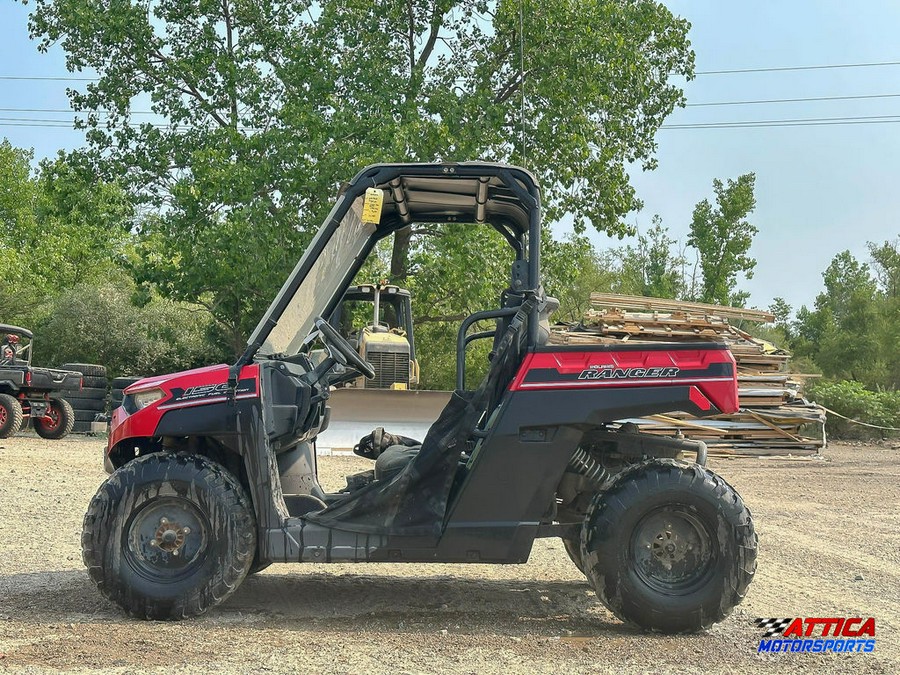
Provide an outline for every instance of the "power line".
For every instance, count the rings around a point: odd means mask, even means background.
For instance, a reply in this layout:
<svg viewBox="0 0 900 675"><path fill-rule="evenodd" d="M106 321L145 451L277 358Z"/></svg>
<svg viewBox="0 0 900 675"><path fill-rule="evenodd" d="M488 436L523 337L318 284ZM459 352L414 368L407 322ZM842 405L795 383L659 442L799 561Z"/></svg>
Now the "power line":
<svg viewBox="0 0 900 675"><path fill-rule="evenodd" d="M825 126L838 125L900 123L900 115L884 115L882 116L836 117L822 118L805 118L719 122L693 123L661 125L660 129L707 129L740 128L782 127L793 126Z"/></svg>
<svg viewBox="0 0 900 675"><path fill-rule="evenodd" d="M900 61L890 61L886 62L853 63L845 64L832 64L801 66L791 66L737 69L720 70L700 71L695 72L696 76L705 75L738 74L749 73L775 72L798 71L870 67L893 66L900 65Z"/></svg>
<svg viewBox="0 0 900 675"><path fill-rule="evenodd" d="M60 76L27 76L5 75L0 75L0 80L25 81L77 81L90 82L99 81L100 78L94 77Z"/></svg>
<svg viewBox="0 0 900 675"><path fill-rule="evenodd" d="M109 111L96 110L76 111L70 109L48 108L0 108L0 112L19 113L53 113L81 115L93 114L106 115L111 115ZM129 114L136 115L151 115L158 114L151 111L129 111Z"/></svg>
<svg viewBox="0 0 900 675"><path fill-rule="evenodd" d="M663 126L659 129L666 130L701 130L708 129L713 130L720 129L724 130L731 129L739 129L805 127L846 126L862 125L885 124L896 124L900 123L900 119L894 120L847 121L835 122L825 122L794 124L768 124L726 125L718 125L714 124L708 125L699 124L695 125L675 126Z"/></svg>
<svg viewBox="0 0 900 675"><path fill-rule="evenodd" d="M857 95L839 96L808 97L796 98L772 99L714 102L689 103L684 107L700 107L763 104L805 102L852 100L896 98L900 97L900 93L896 94Z"/></svg>
<svg viewBox="0 0 900 675"><path fill-rule="evenodd" d="M684 107L705 107L787 103L855 100L865 100L895 98L900 98L900 93L892 93L888 94L852 95L766 99L688 103ZM75 111L69 108L64 109L58 108L6 108L0 107L0 112L25 113L44 113L86 115L91 114L110 115L110 111L96 110ZM127 114L136 115L154 115L159 114L152 111L132 110Z"/></svg>
<svg viewBox="0 0 900 675"><path fill-rule="evenodd" d="M797 66L784 66L696 71L695 76L754 73L801 71L834 69L894 66L900 65L900 61L886 61L882 62L866 62L839 64L828 64ZM100 77L74 76L43 76L21 75L0 75L0 80L23 81L68 81L91 82L100 81Z"/></svg>
<svg viewBox="0 0 900 675"><path fill-rule="evenodd" d="M71 122L59 119L51 119L8 117L0 117L0 126L33 127L68 129L74 131L83 131L72 126ZM193 125L184 125L161 123L142 122L140 123L134 122L127 125L134 128L149 126L159 129L170 130L181 132L197 131L200 127ZM257 127L238 126L236 130L244 132L260 132L265 130ZM212 129L219 129L223 127L212 127Z"/></svg>

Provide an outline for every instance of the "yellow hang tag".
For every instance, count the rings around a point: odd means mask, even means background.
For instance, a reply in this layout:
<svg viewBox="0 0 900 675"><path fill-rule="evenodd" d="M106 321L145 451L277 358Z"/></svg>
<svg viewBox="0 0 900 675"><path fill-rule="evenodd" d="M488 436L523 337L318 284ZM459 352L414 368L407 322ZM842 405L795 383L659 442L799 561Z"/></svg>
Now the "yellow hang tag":
<svg viewBox="0 0 900 675"><path fill-rule="evenodd" d="M384 199L384 194L381 189L373 188L367 188L365 195L361 218L363 223L379 224L382 216L382 207Z"/></svg>

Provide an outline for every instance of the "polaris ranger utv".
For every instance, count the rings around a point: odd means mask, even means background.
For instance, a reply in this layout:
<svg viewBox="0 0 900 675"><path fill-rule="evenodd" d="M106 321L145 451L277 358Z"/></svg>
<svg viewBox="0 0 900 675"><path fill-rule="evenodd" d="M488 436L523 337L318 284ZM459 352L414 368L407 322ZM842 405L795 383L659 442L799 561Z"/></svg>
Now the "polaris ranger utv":
<svg viewBox="0 0 900 675"><path fill-rule="evenodd" d="M79 392L82 385L82 374L77 372L31 366L33 335L30 330L0 323L0 438L10 437L22 428L26 420L30 419L36 433L45 439L60 439L72 431L75 417L72 407L62 396L66 392Z"/></svg>
<svg viewBox="0 0 900 675"><path fill-rule="evenodd" d="M648 631L695 632L723 619L744 596L755 571L757 540L751 518L740 497L725 481L704 467L706 454L703 443L646 436L615 420L676 410L706 415L738 409L735 361L724 344L548 346L548 316L558 303L544 295L540 281L541 211L536 179L524 169L489 163L375 165L362 171L345 187L327 219L252 334L245 352L235 363L145 379L130 386L112 421L106 458L116 470L99 489L85 516L82 539L84 561L99 590L136 618L176 619L198 615L226 599L248 574L276 562L404 562L525 563L538 537L560 537L603 603L619 618ZM458 388L421 443L377 430L360 441L357 453L375 460L371 471L348 478L347 489L326 493L317 481L315 439L327 424L329 388L347 377L374 376L373 368L323 317L330 316L376 243L401 228L421 223L459 222L498 229L510 246L510 278L496 305L465 318L458 331ZM488 373L475 390L464 389L465 345L481 337L494 341ZM315 366L308 355L317 339L324 343L328 355ZM496 321L496 330L468 334L477 321Z"/></svg>

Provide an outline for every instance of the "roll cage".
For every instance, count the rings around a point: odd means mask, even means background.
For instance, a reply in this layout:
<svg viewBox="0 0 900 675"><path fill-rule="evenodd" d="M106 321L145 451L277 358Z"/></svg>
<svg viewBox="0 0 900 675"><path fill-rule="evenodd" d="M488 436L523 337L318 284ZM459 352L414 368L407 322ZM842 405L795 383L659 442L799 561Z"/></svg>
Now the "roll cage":
<svg viewBox="0 0 900 675"><path fill-rule="evenodd" d="M501 233L515 253L510 284L511 291L519 293L538 289L540 282L540 192L535 177L527 170L502 164L478 162L461 163L411 164L390 164L374 165L363 170L343 188L335 205L317 234L250 337L247 347L232 369L233 374L262 354L261 350L288 312L323 253L341 229L359 226L359 214L368 189L374 188L383 194L378 221L361 230L366 235L347 244L359 247L345 265L336 266L343 272L343 276L308 281L316 284L316 297L312 315L330 316L376 244L387 236L414 223L443 223L450 222L488 224ZM528 321L528 342L533 345L536 338L538 321ZM309 326L302 325L297 332L305 334Z"/></svg>

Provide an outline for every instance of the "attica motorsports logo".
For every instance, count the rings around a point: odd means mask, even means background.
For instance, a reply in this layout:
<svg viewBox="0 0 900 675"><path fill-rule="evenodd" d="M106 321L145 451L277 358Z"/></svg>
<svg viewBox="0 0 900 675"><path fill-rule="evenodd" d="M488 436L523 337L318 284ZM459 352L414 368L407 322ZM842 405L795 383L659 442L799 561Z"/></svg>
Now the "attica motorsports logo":
<svg viewBox="0 0 900 675"><path fill-rule="evenodd" d="M815 653L831 652L840 653L866 653L874 651L876 642L875 635L875 619L871 617L865 618L812 618L803 617L799 618L756 618L753 623L766 631L758 644L758 653L808 652Z"/></svg>

